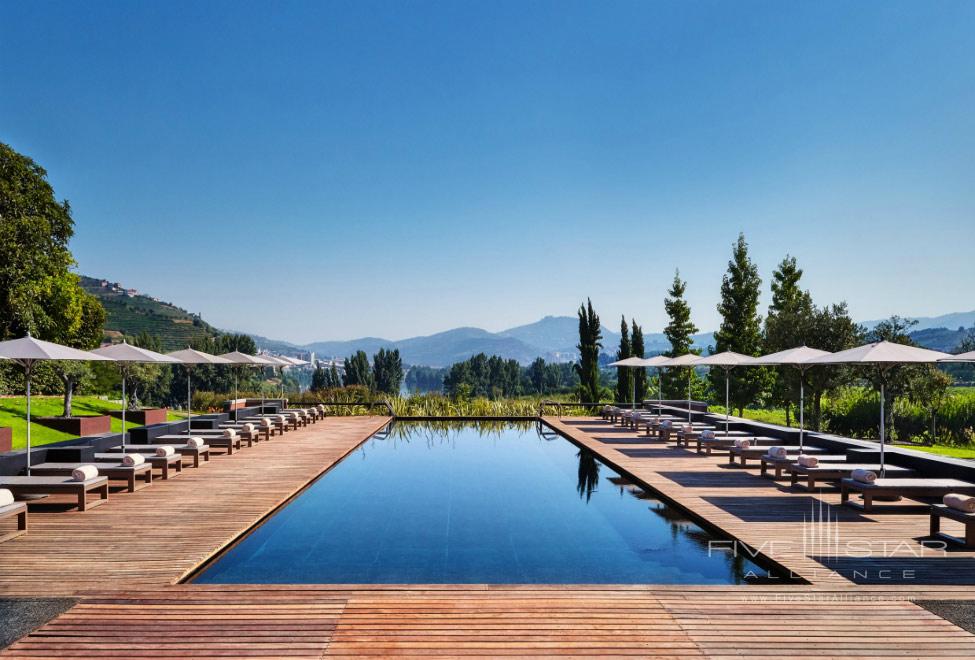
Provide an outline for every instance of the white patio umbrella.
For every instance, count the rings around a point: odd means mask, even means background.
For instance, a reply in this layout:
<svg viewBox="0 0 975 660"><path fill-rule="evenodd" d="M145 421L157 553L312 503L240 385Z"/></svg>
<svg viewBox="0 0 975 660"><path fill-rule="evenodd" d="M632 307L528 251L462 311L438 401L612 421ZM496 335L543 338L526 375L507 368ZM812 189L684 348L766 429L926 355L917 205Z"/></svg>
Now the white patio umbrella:
<svg viewBox="0 0 975 660"><path fill-rule="evenodd" d="M126 381L129 365L133 363L179 363L177 359L139 347L127 344L124 339L122 343L94 349L92 353L117 362L121 373L122 403L122 447L124 453L126 442Z"/></svg>
<svg viewBox="0 0 975 660"><path fill-rule="evenodd" d="M217 356L228 360L233 363L235 401L238 397L238 371L236 367L243 365L254 367L261 367L266 366L267 362L263 357L250 355L237 350ZM234 408L234 422L238 420L238 412L236 406Z"/></svg>
<svg viewBox="0 0 975 660"><path fill-rule="evenodd" d="M806 371L813 365L808 362L814 358L832 355L827 351L801 346L758 357L754 359L751 364L757 366L767 366L790 365L798 369L800 373L800 397L799 420L800 426L799 449L801 454L804 443L804 380Z"/></svg>
<svg viewBox="0 0 975 660"><path fill-rule="evenodd" d="M9 359L19 364L24 368L26 381L26 407L27 429L26 433L27 461L27 475L30 476L31 460L31 376L34 364L43 361L58 361L62 360L77 361L106 361L108 358L58 344L36 339L28 334L26 337L0 342L0 357Z"/></svg>
<svg viewBox="0 0 975 660"><path fill-rule="evenodd" d="M608 367L629 368L645 368L645 359L636 356L632 356L609 364ZM635 408L635 380L634 378L631 385L632 399L632 407Z"/></svg>
<svg viewBox="0 0 975 660"><path fill-rule="evenodd" d="M688 369L688 388L687 392L688 422L692 422L691 405L691 392L692 374L694 366L702 359L698 354L688 353L677 357L667 359L665 362L661 362L658 366L673 368L679 367Z"/></svg>
<svg viewBox="0 0 975 660"><path fill-rule="evenodd" d="M658 417L661 413L662 397L662 388L661 367L672 358L670 358L664 355L658 355L653 357L643 359L644 365L646 367L655 367L658 375Z"/></svg>
<svg viewBox="0 0 975 660"><path fill-rule="evenodd" d="M953 354L938 361L942 363L963 362L970 362L975 363L975 351L969 351L969 352L958 354Z"/></svg>
<svg viewBox="0 0 975 660"><path fill-rule="evenodd" d="M192 369L194 365L211 365L232 364L231 360L196 350L189 347L185 349L168 353L166 355L176 359L186 368L187 374L187 433L190 433L192 412L191 411L191 385Z"/></svg>
<svg viewBox="0 0 975 660"><path fill-rule="evenodd" d="M811 359L806 363L811 365L822 364L860 364L877 366L880 371L880 437L881 477L885 471L885 379L889 370L897 366L907 364L931 364L953 356L941 352L885 341L881 341Z"/></svg>
<svg viewBox="0 0 975 660"><path fill-rule="evenodd" d="M725 372L726 380L726 386L725 390L726 398L725 432L727 434L729 430L730 414L730 371L737 366L747 365L752 364L755 358L731 351L725 351L723 352L703 357L695 363L695 366L714 366L722 368Z"/></svg>
<svg viewBox="0 0 975 660"><path fill-rule="evenodd" d="M281 398L284 399L283 369L296 366L290 359L283 356L263 355L261 357L267 360L270 366L275 369L281 369L280 373L282 377L281 392Z"/></svg>

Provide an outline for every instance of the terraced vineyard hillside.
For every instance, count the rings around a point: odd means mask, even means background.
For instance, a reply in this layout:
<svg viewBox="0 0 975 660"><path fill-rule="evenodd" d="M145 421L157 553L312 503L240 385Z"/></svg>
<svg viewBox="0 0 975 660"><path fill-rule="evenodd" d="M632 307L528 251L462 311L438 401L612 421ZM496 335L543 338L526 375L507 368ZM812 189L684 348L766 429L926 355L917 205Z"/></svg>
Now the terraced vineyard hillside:
<svg viewBox="0 0 975 660"><path fill-rule="evenodd" d="M144 330L162 339L164 351L185 348L190 341L200 337L216 334L216 330L201 319L174 305L122 288L115 283L83 276L80 281L85 290L99 298L107 312L105 331L107 336L135 335Z"/></svg>

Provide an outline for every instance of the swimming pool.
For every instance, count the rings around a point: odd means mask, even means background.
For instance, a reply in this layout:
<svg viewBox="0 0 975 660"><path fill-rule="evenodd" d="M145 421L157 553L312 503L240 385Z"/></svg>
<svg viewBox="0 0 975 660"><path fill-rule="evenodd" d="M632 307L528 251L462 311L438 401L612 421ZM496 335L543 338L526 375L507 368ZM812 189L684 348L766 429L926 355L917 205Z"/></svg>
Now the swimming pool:
<svg viewBox="0 0 975 660"><path fill-rule="evenodd" d="M678 511L633 486L593 454L539 425L510 423L452 423L398 422L387 432L372 437L205 568L193 581L199 583L500 583L571 584L595 583L736 584L769 572L742 556L708 548L714 537Z"/></svg>

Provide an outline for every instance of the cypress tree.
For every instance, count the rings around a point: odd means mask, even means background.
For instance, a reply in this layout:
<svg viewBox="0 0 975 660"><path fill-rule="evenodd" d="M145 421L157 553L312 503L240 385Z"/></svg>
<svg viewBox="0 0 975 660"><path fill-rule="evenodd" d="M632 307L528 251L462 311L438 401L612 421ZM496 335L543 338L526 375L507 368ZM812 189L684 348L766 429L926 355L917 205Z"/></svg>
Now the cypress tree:
<svg viewBox="0 0 975 660"><path fill-rule="evenodd" d="M699 330L690 320L691 312L690 307L684 298L687 283L680 279L679 271L676 271L672 284L664 303L669 322L664 330L664 334L670 343L671 348L667 355L671 357L676 357L690 352L692 341L692 335ZM661 375L662 379L663 397L669 399L685 399L687 390L686 375L679 373L684 370L666 369Z"/></svg>
<svg viewBox="0 0 975 660"><path fill-rule="evenodd" d="M637 325L634 318L632 321L631 342L631 355L635 357L645 358L645 348L643 332L641 327ZM632 370L634 381L634 386L636 401L640 402L647 398L648 385L646 369L642 368Z"/></svg>
<svg viewBox="0 0 975 660"><path fill-rule="evenodd" d="M616 402L627 402L631 400L632 394L631 383L632 368L628 367L617 367L617 382L615 396ZM631 345L629 335L629 329L625 317L621 317L621 322L620 331L621 337L619 346L616 356L617 361L631 356Z"/></svg>
<svg viewBox="0 0 975 660"><path fill-rule="evenodd" d="M598 357L602 338L599 319L592 307L591 300L587 299L587 305L581 305L578 311L580 343L577 347L580 353L580 362L574 366L580 378L580 401L585 402L597 402L599 398L599 372Z"/></svg>
<svg viewBox="0 0 975 660"><path fill-rule="evenodd" d="M761 289L761 281L757 267L748 256L748 247L743 234L739 234L727 272L722 279L721 298L717 308L723 319L715 336L715 352L732 351L751 356L759 355L763 345L762 328L762 317L757 313ZM746 405L756 402L763 392L768 382L767 374L764 369L747 368L731 370L730 399L732 407L737 408L739 416ZM718 392L725 387L725 376L722 370L714 369L711 373L712 388Z"/></svg>

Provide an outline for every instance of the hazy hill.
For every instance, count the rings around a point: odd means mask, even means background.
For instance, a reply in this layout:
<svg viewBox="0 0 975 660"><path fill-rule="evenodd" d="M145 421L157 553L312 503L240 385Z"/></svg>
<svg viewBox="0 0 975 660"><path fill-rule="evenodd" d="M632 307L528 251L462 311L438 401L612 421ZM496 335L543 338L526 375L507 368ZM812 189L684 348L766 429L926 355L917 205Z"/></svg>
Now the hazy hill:
<svg viewBox="0 0 975 660"><path fill-rule="evenodd" d="M913 329L914 332L938 328L945 328L955 330L962 328L970 328L975 326L975 310L967 312L955 312L933 317L906 317L917 322ZM862 321L862 323L866 328L870 329L878 324L881 320Z"/></svg>
<svg viewBox="0 0 975 660"><path fill-rule="evenodd" d="M122 288L119 284L81 275L81 284L84 289L99 298L107 313L105 331L107 336L135 335L144 330L162 340L164 350L169 351L184 348L194 339L217 333L215 329L200 318L174 305L140 293Z"/></svg>

